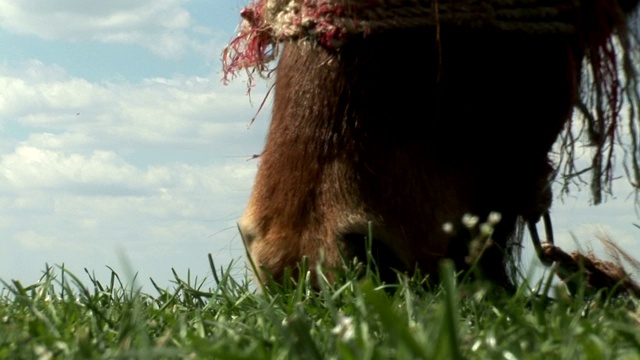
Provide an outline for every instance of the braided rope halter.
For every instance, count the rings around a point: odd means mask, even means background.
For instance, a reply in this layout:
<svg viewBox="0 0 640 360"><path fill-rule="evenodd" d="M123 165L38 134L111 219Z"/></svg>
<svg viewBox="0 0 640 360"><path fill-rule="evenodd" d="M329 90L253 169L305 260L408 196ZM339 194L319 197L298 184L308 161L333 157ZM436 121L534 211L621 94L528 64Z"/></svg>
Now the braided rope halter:
<svg viewBox="0 0 640 360"><path fill-rule="evenodd" d="M228 81L244 68L250 74L256 72L261 76L269 77L272 69L267 65L277 57L279 44L286 41L302 41L321 46L330 50L338 50L353 36L364 36L390 29L410 29L444 24L477 29L489 29L536 34L572 34L576 32L576 20L579 8L574 0L424 0L256 0L241 11L242 22L237 35L223 52L224 81Z"/></svg>

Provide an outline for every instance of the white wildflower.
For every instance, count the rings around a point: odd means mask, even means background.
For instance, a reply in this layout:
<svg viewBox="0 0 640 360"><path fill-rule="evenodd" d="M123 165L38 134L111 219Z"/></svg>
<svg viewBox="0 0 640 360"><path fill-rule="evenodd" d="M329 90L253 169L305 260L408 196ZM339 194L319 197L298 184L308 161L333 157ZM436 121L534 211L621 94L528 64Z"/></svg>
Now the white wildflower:
<svg viewBox="0 0 640 360"><path fill-rule="evenodd" d="M467 213L463 215L462 220L463 225L468 228L471 229L475 227L478 224L479 220L478 216L472 215Z"/></svg>
<svg viewBox="0 0 640 360"><path fill-rule="evenodd" d="M495 212L490 212L490 213L487 219L487 222L495 226L496 225L500 222L501 218L501 213L499 212L497 212L493 211Z"/></svg>
<svg viewBox="0 0 640 360"><path fill-rule="evenodd" d="M353 318L346 316L339 315L338 323L331 331L333 335L340 337L342 341L348 341L354 338L355 334L354 326L353 322Z"/></svg>
<svg viewBox="0 0 640 360"><path fill-rule="evenodd" d="M442 229L446 234L451 235L452 235L454 231L454 227L452 223L451 222L447 222L442 225Z"/></svg>

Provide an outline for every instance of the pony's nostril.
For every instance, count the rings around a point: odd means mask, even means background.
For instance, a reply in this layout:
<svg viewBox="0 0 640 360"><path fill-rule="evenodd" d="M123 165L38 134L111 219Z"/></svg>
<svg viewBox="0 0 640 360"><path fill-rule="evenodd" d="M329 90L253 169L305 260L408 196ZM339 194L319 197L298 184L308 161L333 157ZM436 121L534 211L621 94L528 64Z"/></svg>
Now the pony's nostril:
<svg viewBox="0 0 640 360"><path fill-rule="evenodd" d="M405 265L392 249L388 246L380 239L375 237L369 242L367 234L357 233L348 233L341 236L344 243L343 246L347 261L356 258L360 262L376 268L372 269L380 275L380 280L384 282L389 283L397 281L396 271L404 271L408 270Z"/></svg>

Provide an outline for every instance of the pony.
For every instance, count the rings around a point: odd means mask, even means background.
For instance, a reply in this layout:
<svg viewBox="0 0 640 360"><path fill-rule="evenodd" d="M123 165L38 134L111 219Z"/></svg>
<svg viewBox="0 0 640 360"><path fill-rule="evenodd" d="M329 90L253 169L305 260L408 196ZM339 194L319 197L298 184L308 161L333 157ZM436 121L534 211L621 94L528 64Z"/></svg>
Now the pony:
<svg viewBox="0 0 640 360"><path fill-rule="evenodd" d="M364 261L369 250L386 281L393 281L396 271L412 273L418 270L437 282L439 261L452 258L459 270L470 269L470 235L483 219L493 218L490 237L476 263L481 276L508 288L514 284L506 263L521 245L523 224L534 226L552 207L551 185L558 166L549 155L562 132L568 130L576 105L583 104L585 75L606 90L619 83L617 74L598 79L603 69L610 71L605 50L613 50L611 38L627 39L627 17L635 10L638 0L584 1L527 1L518 9L516 1L470 1L258 0L242 12L246 24L225 54L226 70L249 69L274 76L271 123L248 205L238 225L249 257L256 264L257 276L263 283L269 276L280 283L296 272L303 257L328 269L338 269L354 256ZM619 115L605 112L591 122L602 125ZM604 109L617 107L620 100L603 100ZM410 18L396 9L404 7L419 13ZM606 136L593 144L604 153ZM266 67L273 60L278 60L275 69ZM371 234L371 249L365 247ZM611 91L621 93L621 85Z"/></svg>

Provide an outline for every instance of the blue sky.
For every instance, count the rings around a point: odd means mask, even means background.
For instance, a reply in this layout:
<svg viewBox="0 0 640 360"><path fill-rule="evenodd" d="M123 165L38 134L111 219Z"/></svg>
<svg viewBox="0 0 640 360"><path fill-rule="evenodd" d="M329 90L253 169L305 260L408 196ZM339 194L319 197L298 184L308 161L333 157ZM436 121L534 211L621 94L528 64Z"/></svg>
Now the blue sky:
<svg viewBox="0 0 640 360"><path fill-rule="evenodd" d="M31 283L38 279L46 263L63 265L80 275L85 267L102 277L108 274L107 265L121 270L123 256L142 280L152 277L163 285L171 278L171 267L179 273L209 277L207 253L212 253L217 264L225 265L234 258L243 261L243 249L235 227L249 195L257 163L248 159L262 150L270 108L264 108L254 126L247 128L268 85L262 82L253 90L251 102L242 78L225 87L221 82L220 54L236 29L243 0L115 0L104 2L0 0L0 186L0 279ZM581 239L586 250L600 228L631 252L640 257L633 239L637 237L632 200L625 200L629 187L620 181L617 199L596 208L589 206L586 194L556 202L554 213L558 242L567 249L575 248L571 233Z"/></svg>

